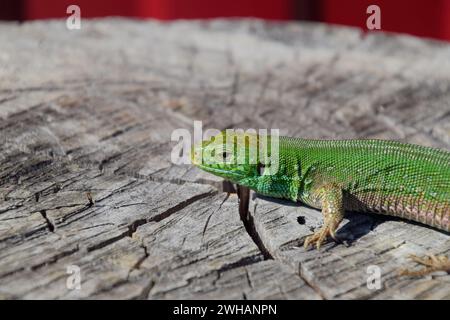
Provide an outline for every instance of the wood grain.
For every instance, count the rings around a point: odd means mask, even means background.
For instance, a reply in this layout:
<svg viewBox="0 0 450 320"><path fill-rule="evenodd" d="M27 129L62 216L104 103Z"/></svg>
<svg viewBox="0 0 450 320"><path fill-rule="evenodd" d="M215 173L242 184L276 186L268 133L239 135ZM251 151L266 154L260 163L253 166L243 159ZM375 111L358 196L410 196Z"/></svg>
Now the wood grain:
<svg viewBox="0 0 450 320"><path fill-rule="evenodd" d="M278 128L285 135L315 138L379 138L399 140L450 149L450 45L406 36L377 33L363 34L354 29L306 23L268 23L256 20L160 23L153 21L107 19L84 21L81 30L68 31L63 21L0 24L0 293L2 299L205 299L450 299L450 275L437 273L423 278L397 277L398 268L415 265L407 259L408 253L450 254L450 240L447 234L415 224L374 215L350 214L338 232L343 244L328 243L320 252L302 249L302 240L321 224L321 212L300 205L252 195L247 220L240 221L237 196L225 182L191 166L172 164L170 155L175 143L170 140L173 129L184 128L193 131L193 120L203 121L204 128ZM81 290L67 288L67 266L78 265L81 273ZM373 291L366 286L369 266L381 268L381 288Z"/></svg>

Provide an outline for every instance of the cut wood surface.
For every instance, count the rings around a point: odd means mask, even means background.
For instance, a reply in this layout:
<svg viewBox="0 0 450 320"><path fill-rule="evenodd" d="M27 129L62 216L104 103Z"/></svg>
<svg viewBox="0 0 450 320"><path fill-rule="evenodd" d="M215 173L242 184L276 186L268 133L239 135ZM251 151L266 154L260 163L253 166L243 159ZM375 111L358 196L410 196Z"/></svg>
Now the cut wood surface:
<svg viewBox="0 0 450 320"><path fill-rule="evenodd" d="M320 211L289 202L252 195L248 220L240 221L237 195L220 179L190 166L171 163L172 132L179 127L193 131L193 120L203 120L203 128L278 128L283 135L311 138L373 138L392 139L450 149L450 45L406 36L377 33L363 34L355 29L304 23L270 23L254 20L161 23L150 21L107 19L83 21L81 30L66 30L65 21L0 24L0 298L6 299L205 299L361 299L450 298L450 275L438 272L421 278L398 277L399 268L416 266L407 255L431 253L450 255L450 235L420 225L376 215L350 213L337 234L345 243L328 243L319 251L302 249L302 240L323 223ZM366 286L373 266L380 268L381 288ZM75 289L69 284L73 265L80 269L81 289Z"/></svg>

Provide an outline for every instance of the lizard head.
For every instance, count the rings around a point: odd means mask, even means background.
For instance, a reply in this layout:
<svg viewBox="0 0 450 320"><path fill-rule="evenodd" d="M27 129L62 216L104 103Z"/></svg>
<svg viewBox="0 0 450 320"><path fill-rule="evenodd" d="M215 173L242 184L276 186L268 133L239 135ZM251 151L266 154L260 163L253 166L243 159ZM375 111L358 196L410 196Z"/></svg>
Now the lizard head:
<svg viewBox="0 0 450 320"><path fill-rule="evenodd" d="M262 163L263 154L261 151L261 136L252 133L229 131L224 131L210 139L202 141L193 147L191 153L191 159L193 164L206 171L213 174L224 178L232 182L252 188L256 188L257 185L264 173L265 167Z"/></svg>

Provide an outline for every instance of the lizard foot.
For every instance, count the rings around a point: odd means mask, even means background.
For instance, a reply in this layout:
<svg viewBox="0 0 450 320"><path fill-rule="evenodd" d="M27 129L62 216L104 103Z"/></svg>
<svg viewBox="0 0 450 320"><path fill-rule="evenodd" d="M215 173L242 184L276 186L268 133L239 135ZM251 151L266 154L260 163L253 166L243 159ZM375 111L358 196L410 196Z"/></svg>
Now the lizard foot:
<svg viewBox="0 0 450 320"><path fill-rule="evenodd" d="M437 271L445 271L450 274L450 259L446 256L441 255L441 256L432 255L428 255L424 258L419 257L415 255L410 255L411 259L421 265L426 266L421 269L417 270L403 269L399 271L399 276L423 276L431 273Z"/></svg>
<svg viewBox="0 0 450 320"><path fill-rule="evenodd" d="M319 251L321 245L329 235L336 241L338 241L336 237L335 232L344 216L343 195L342 189L335 185L324 185L316 190L314 193L320 198L321 202L322 212L324 219L324 223L320 230L317 231L313 234L305 239L304 244L306 250L311 243L314 247L314 243Z"/></svg>
<svg viewBox="0 0 450 320"><path fill-rule="evenodd" d="M317 250L319 250L321 245L325 240L327 236L331 236L331 238L337 242L338 242L338 240L335 234L336 228L337 230L338 223L332 222L328 222L330 223L325 223L319 230L315 232L311 235L307 237L306 238L304 242L304 248L307 249L311 243L314 246L315 243Z"/></svg>

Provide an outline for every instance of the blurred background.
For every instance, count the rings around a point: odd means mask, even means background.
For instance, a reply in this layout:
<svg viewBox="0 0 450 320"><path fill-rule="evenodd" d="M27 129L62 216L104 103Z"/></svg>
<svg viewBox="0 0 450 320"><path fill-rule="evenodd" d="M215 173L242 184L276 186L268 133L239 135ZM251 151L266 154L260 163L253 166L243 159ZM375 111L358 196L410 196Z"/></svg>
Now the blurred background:
<svg viewBox="0 0 450 320"><path fill-rule="evenodd" d="M376 4L381 8L381 23L382 31L391 31L450 41L450 0L317 0L185 0L37 0L0 0L0 20L15 20L20 21L67 17L66 8L72 4L80 5L82 18L87 18L111 16L118 16L134 18L154 18L163 20L186 19L198 19L224 17L254 17L272 20L305 20L353 26L366 30L366 9L369 5Z"/></svg>

